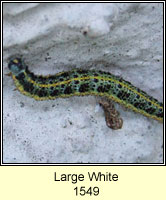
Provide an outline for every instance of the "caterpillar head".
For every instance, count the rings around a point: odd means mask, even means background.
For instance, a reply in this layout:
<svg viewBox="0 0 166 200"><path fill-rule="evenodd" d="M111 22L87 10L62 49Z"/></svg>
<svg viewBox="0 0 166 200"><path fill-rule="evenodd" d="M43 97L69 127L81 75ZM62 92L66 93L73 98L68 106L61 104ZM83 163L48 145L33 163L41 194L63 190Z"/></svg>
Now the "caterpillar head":
<svg viewBox="0 0 166 200"><path fill-rule="evenodd" d="M8 67L12 73L16 76L20 73L24 71L25 71L26 67L22 59L20 58L14 57L16 58L11 59L9 62Z"/></svg>

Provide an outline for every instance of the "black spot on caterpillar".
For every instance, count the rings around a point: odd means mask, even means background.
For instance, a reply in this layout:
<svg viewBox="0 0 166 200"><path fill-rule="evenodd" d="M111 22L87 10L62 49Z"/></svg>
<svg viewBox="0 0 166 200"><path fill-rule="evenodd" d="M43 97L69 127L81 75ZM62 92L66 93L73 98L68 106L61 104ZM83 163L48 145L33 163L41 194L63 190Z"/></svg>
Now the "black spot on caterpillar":
<svg viewBox="0 0 166 200"><path fill-rule="evenodd" d="M145 92L134 86L129 82L123 79L108 72L99 71L93 70L84 70L80 69L58 73L59 74L44 76L36 75L29 71L28 67L27 67L22 59L17 57L10 60L8 66L12 74L13 79L18 90L23 94L33 98L37 100L46 100L60 98L64 98L72 96L79 96L90 95L103 96L111 100L121 104L126 107L145 116L163 122L163 104L154 98L150 96Z"/></svg>

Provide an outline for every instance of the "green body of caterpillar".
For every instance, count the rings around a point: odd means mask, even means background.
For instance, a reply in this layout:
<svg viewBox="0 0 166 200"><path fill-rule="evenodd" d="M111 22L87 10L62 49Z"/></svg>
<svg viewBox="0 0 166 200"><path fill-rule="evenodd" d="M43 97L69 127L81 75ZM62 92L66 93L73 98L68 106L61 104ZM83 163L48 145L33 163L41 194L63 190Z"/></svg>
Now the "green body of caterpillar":
<svg viewBox="0 0 166 200"><path fill-rule="evenodd" d="M59 73L54 75L44 76L35 75L27 69L28 68L20 58L15 58L10 61L8 66L12 73L12 76L15 82L16 87L20 92L37 100L44 100L53 99L61 97L63 98L73 96L78 96L91 95L104 96L116 102L117 102L134 111L142 114L150 118L152 118L162 122L163 120L163 104L154 98L150 96L143 91L124 80L120 77L113 75L107 72L91 70L84 70L80 69L64 72Z"/></svg>

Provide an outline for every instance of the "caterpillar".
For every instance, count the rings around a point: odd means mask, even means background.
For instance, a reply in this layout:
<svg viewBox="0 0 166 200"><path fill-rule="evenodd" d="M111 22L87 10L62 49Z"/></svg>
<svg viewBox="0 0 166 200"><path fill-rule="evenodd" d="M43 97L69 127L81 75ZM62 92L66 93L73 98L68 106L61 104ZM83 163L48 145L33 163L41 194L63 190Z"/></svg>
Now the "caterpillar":
<svg viewBox="0 0 166 200"><path fill-rule="evenodd" d="M142 90L134 86L129 82L124 80L122 77L116 76L108 72L93 70L76 69L74 70L61 72L54 75L43 76L41 75L36 75L29 71L28 67L20 57L15 57L9 61L8 67L17 89L23 94L33 98L36 100L52 100L60 97L63 98L74 96L80 96L89 95L102 96L120 104L127 108L128 108L149 118L157 120L161 122L163 121L163 104Z"/></svg>

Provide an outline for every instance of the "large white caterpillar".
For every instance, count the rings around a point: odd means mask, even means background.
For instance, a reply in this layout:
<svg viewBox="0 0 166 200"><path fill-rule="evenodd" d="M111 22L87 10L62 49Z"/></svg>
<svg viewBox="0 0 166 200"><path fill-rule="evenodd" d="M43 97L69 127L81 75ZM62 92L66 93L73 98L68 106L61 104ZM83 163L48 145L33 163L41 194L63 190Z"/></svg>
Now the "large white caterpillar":
<svg viewBox="0 0 166 200"><path fill-rule="evenodd" d="M72 96L95 95L100 96L104 96L109 99L113 101L117 102L130 109L134 111L142 114L147 117L152 118L161 122L163 121L163 104L156 99L150 96L145 92L134 86L129 82L123 79L108 72L92 70L86 70L80 69L69 71L62 72L54 75L45 76L35 75L29 71L27 67L21 58L15 58L10 60L8 66L12 74L15 84L17 88L21 93L33 98L37 100L45 100L59 98L59 97L63 98Z"/></svg>

